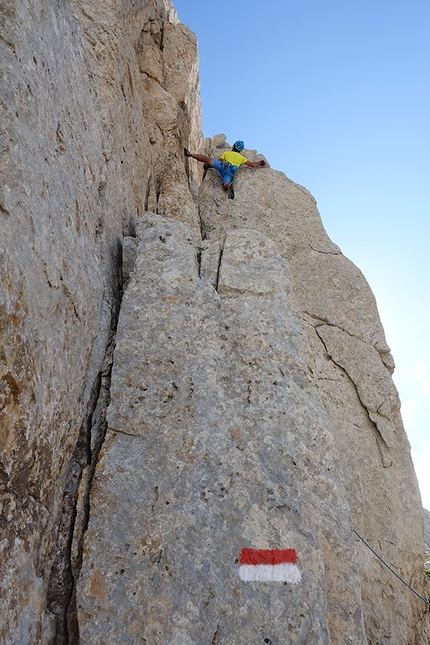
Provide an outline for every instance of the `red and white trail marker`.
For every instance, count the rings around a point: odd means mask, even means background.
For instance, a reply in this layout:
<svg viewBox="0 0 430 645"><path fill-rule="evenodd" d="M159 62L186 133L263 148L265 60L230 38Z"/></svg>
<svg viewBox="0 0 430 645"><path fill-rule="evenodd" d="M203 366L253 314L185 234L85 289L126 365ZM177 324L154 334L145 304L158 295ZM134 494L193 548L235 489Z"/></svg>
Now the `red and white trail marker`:
<svg viewBox="0 0 430 645"><path fill-rule="evenodd" d="M239 577L246 582L256 581L257 582L288 582L292 584L298 583L301 579L301 573L297 565L298 558L295 549L257 549L245 548L241 550L240 559Z"/></svg>

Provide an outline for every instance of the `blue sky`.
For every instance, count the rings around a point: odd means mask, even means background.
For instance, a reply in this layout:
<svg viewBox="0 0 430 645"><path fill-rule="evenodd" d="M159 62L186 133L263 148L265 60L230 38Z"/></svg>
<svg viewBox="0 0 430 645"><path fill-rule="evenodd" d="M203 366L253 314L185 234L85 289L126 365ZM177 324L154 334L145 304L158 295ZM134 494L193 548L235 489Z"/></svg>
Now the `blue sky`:
<svg viewBox="0 0 430 645"><path fill-rule="evenodd" d="M248 147L264 154L273 166L312 192L317 201L322 220L330 237L364 273L375 295L385 331L397 365L394 377L402 402L402 410L425 508L430 509L430 344L428 328L430 317L429 287L430 181L430 72L430 0L265 0L232 0L227 4L188 0L173 0L181 20L193 29L199 41L204 136L225 133L230 143L242 138Z"/></svg>

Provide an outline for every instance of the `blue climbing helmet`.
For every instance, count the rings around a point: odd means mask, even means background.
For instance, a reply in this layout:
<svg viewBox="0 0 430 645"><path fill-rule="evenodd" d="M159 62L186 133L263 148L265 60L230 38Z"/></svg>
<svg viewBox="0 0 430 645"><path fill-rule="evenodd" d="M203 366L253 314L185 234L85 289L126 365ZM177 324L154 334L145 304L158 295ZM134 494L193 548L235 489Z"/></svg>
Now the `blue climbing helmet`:
<svg viewBox="0 0 430 645"><path fill-rule="evenodd" d="M238 140L233 144L233 148L238 152L242 152L245 146L244 142L240 140Z"/></svg>

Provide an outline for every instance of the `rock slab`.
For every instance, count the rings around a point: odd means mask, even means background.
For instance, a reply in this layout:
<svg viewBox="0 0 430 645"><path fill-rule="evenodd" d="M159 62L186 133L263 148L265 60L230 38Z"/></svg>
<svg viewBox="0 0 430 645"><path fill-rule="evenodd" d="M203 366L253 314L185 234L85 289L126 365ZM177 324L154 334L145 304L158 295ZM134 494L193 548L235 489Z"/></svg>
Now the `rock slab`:
<svg viewBox="0 0 430 645"><path fill-rule="evenodd" d="M78 591L78 614L81 643L150 643L154 645L252 642L329 644L328 616L335 613L343 643L365 644L356 569L345 565L354 551L354 540L347 530L349 510L340 482L336 453L327 430L327 417L306 365L307 341L290 297L292 282L290 270L271 240L257 231L241 230L228 233L219 262L217 290L198 275L197 248L191 229L150 214L139 230L140 243L136 262L122 305L115 353L107 437L94 481L91 518L85 539L84 560ZM244 582L239 575L241 549L293 549L297 552L299 576L288 582ZM338 597L336 609L327 594L326 567L335 541L340 562L335 569L344 576L344 597Z"/></svg>

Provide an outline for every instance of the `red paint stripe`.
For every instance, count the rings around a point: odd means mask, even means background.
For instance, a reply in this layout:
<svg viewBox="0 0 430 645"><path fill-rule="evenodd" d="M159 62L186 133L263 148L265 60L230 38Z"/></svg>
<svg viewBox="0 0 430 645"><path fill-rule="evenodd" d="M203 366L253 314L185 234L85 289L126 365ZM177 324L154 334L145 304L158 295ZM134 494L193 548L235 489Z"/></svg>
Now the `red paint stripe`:
<svg viewBox="0 0 430 645"><path fill-rule="evenodd" d="M243 565L250 565L267 564L272 565L284 563L289 563L296 564L298 559L295 549L288 549L284 550L274 549L271 550L267 549L257 549L245 548L241 550L240 559L240 563Z"/></svg>

